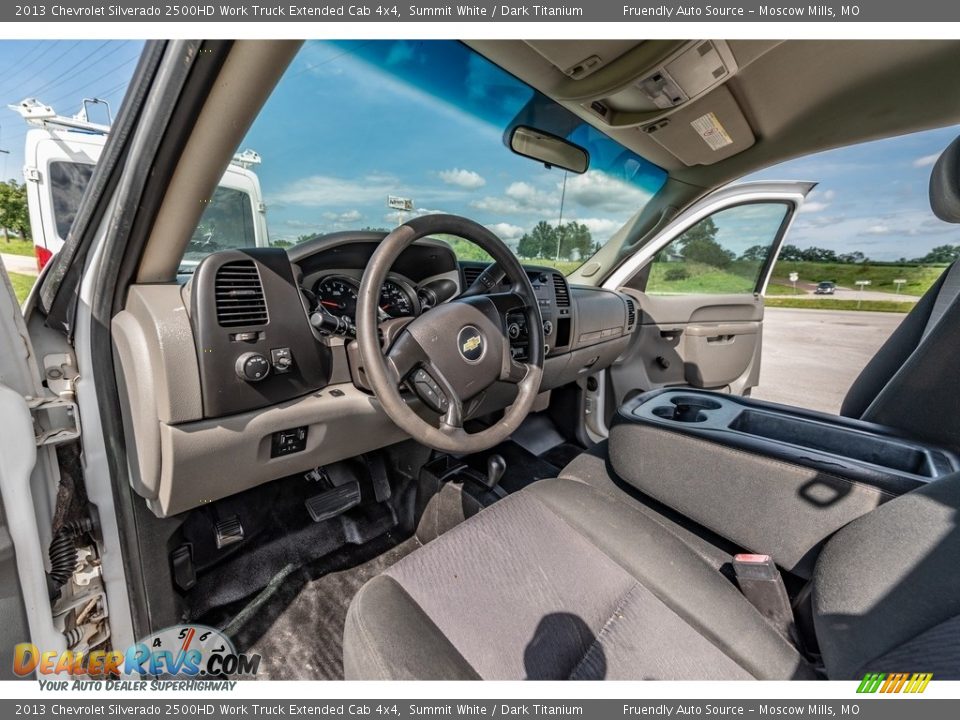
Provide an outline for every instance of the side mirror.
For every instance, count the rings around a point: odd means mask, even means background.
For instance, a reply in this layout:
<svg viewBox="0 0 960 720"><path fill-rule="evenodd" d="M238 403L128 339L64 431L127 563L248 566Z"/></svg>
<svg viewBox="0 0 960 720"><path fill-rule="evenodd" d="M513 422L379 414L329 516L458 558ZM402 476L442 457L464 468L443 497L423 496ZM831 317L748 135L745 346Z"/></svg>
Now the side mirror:
<svg viewBox="0 0 960 720"><path fill-rule="evenodd" d="M578 174L584 173L589 168L589 153L583 148L557 136L529 127L520 125L513 128L509 138L509 146L513 152L543 163L548 166L560 168Z"/></svg>

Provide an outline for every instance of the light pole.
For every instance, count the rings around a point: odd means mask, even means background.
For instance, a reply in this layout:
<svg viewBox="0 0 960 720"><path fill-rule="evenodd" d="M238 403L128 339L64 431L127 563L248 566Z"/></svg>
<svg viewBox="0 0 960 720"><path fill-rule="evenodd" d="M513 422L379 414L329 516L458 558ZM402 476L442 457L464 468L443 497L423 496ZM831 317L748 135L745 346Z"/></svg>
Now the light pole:
<svg viewBox="0 0 960 720"><path fill-rule="evenodd" d="M557 247L555 261L559 262L562 238L562 225L563 209L565 198L565 190L567 178L567 171L564 170L561 199L557 231Z"/></svg>

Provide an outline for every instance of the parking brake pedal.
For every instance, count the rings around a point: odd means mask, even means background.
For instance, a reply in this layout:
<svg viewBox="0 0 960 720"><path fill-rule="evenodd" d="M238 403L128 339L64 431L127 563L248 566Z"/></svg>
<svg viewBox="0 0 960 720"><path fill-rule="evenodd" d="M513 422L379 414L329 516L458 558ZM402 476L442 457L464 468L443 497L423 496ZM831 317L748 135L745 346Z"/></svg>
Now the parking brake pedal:
<svg viewBox="0 0 960 720"><path fill-rule="evenodd" d="M341 486L325 491L306 500L305 505L311 517L314 522L321 522L337 516L359 504L361 500L360 484L356 481L352 481Z"/></svg>
<svg viewBox="0 0 960 720"><path fill-rule="evenodd" d="M215 525L216 545L218 549L222 549L227 546L241 542L244 538L244 531L238 516L234 515L217 521Z"/></svg>

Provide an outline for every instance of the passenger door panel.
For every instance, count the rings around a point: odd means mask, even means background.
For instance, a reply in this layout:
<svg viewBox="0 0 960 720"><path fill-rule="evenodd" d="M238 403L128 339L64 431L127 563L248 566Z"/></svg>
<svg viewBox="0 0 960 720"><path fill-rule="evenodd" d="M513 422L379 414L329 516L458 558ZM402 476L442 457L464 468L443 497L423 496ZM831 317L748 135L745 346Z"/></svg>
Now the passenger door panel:
<svg viewBox="0 0 960 720"><path fill-rule="evenodd" d="M607 398L617 407L634 394L663 387L694 387L744 395L759 382L762 348L764 309L763 295L780 247L798 208L813 185L808 183L764 183L725 188L692 206L648 243L604 284L629 294L636 302L639 317L637 330L628 350L608 372Z"/></svg>
<svg viewBox="0 0 960 720"><path fill-rule="evenodd" d="M756 384L762 335L763 301L753 296L733 295L712 296L707 304L702 296L651 296L627 287L625 291L636 300L639 314L638 327L629 350L618 363L611 377L616 396L622 400L634 390L683 385L708 389L736 389Z"/></svg>

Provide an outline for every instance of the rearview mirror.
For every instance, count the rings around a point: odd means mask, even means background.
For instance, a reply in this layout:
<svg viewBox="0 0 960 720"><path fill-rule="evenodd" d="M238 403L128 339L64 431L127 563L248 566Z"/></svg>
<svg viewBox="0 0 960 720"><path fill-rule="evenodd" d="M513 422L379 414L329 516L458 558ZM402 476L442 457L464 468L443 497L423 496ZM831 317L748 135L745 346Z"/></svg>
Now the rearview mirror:
<svg viewBox="0 0 960 720"><path fill-rule="evenodd" d="M548 166L561 168L579 174L585 173L589 166L589 154L585 149L557 136L525 126L516 126L512 131L510 136L509 145L512 151L520 155L542 162Z"/></svg>

